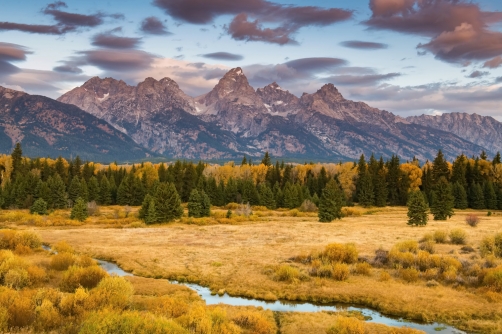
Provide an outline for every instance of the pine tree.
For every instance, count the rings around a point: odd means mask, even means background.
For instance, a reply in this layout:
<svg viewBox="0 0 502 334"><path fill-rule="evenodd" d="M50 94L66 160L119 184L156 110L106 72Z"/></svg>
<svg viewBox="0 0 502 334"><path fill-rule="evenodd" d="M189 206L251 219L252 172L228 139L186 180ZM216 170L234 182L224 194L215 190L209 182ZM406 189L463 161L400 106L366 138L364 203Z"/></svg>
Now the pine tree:
<svg viewBox="0 0 502 334"><path fill-rule="evenodd" d="M237 184L232 177L230 177L225 187L225 199L226 203L228 203L237 202L237 198L238 190Z"/></svg>
<svg viewBox="0 0 502 334"><path fill-rule="evenodd" d="M374 203L374 191L372 182L371 177L368 171L362 175L360 180L359 181L359 191L358 196L359 204L363 206L364 207L368 207L373 205Z"/></svg>
<svg viewBox="0 0 502 334"><path fill-rule="evenodd" d="M500 152L497 152L497 153L494 158L493 157L492 163L494 166L498 164L501 164L502 163L501 156Z"/></svg>
<svg viewBox="0 0 502 334"><path fill-rule="evenodd" d="M199 192L199 194L201 200L201 211L202 217L210 217L211 211L210 213L211 205L211 204L209 196L203 191Z"/></svg>
<svg viewBox="0 0 502 334"><path fill-rule="evenodd" d="M197 176L197 174L194 165L191 163L186 166L183 176L183 179L182 188L180 192L180 195L183 202L187 202L190 196L192 189L196 188Z"/></svg>
<svg viewBox="0 0 502 334"><path fill-rule="evenodd" d="M202 208L201 197L199 193L196 189L193 189L190 194L189 199L187 204L188 212L188 216L191 217L197 218L202 217Z"/></svg>
<svg viewBox="0 0 502 334"><path fill-rule="evenodd" d="M134 176L130 174L122 179L122 181L119 186L117 190L117 204L122 205L133 205L134 198L133 197L133 185L134 179L133 181Z"/></svg>
<svg viewBox="0 0 502 334"><path fill-rule="evenodd" d="M388 199L391 205L399 205L400 201L399 191L400 165L398 157L393 155L391 159L387 164L387 171L388 169L387 175L388 195Z"/></svg>
<svg viewBox="0 0 502 334"><path fill-rule="evenodd" d="M262 160L261 163L268 167L269 166L272 164L271 161L271 159L269 155L268 151L266 151Z"/></svg>
<svg viewBox="0 0 502 334"><path fill-rule="evenodd" d="M465 190L466 189L468 185L466 175L467 167L468 161L467 163L467 159L462 153L454 162L452 168L452 174L450 182L454 185L457 181L464 189Z"/></svg>
<svg viewBox="0 0 502 334"><path fill-rule="evenodd" d="M342 207L342 196L340 187L334 179L331 179L323 190L321 198L319 202L319 207L318 216L320 222L331 222L335 219L342 219L342 213L341 211Z"/></svg>
<svg viewBox="0 0 502 334"><path fill-rule="evenodd" d="M453 183L452 189L452 193L454 197L454 208L459 209L467 209L468 205L468 198L467 193L463 186L457 181L458 182Z"/></svg>
<svg viewBox="0 0 502 334"><path fill-rule="evenodd" d="M148 208L146 214L144 218L145 223L148 224L153 224L157 222L159 218L158 217L155 204L155 200L151 198L148 204Z"/></svg>
<svg viewBox="0 0 502 334"><path fill-rule="evenodd" d="M109 182L106 176L103 176L101 179L99 189L99 194L98 203L102 205L109 205L112 203L112 199Z"/></svg>
<svg viewBox="0 0 502 334"><path fill-rule="evenodd" d="M492 210L496 210L498 206L496 194L493 186L492 182L485 182L483 188L484 192L485 206L486 208Z"/></svg>
<svg viewBox="0 0 502 334"><path fill-rule="evenodd" d="M481 185L477 183L475 183L471 185L470 190L469 206L474 209L485 209L486 207L486 203L485 202L483 189Z"/></svg>
<svg viewBox="0 0 502 334"><path fill-rule="evenodd" d="M246 155L244 155L242 160L241 165L242 166L246 165L248 163L247 160Z"/></svg>
<svg viewBox="0 0 502 334"><path fill-rule="evenodd" d="M354 200L357 202L360 202L359 197L359 195L363 186L363 182L365 182L368 180L364 177L367 175L367 165L366 163L364 154L362 154L357 164L358 176L356 183L356 187Z"/></svg>
<svg viewBox="0 0 502 334"><path fill-rule="evenodd" d="M378 207L385 207L387 204L388 193L386 179L385 170L383 165L383 161L381 158L381 163L380 161L381 166L379 169L377 178L375 180L374 190L375 192L375 205Z"/></svg>
<svg viewBox="0 0 502 334"><path fill-rule="evenodd" d="M283 206L286 208L290 209L294 209L296 206L296 198L294 190L291 184L288 181L285 186L283 193Z"/></svg>
<svg viewBox="0 0 502 334"><path fill-rule="evenodd" d="M488 157L485 151L483 149L480 155L480 159L485 160L487 160Z"/></svg>
<svg viewBox="0 0 502 334"><path fill-rule="evenodd" d="M47 215L47 202L45 201L41 198L38 198L30 208L30 213L33 214L35 213L41 215Z"/></svg>
<svg viewBox="0 0 502 334"><path fill-rule="evenodd" d="M144 185L140 178L136 177L137 176L132 176L132 182L131 187L132 185L131 194L131 201L129 205L136 206L141 205L141 204L146 193L146 190Z"/></svg>
<svg viewBox="0 0 502 334"><path fill-rule="evenodd" d="M88 195L88 202L97 201L99 202L100 193L100 189L98 181L96 177L93 176L88 179L89 180L87 185ZM85 167L87 164L84 167L85 170Z"/></svg>
<svg viewBox="0 0 502 334"><path fill-rule="evenodd" d="M428 218L428 207L423 196L422 192L418 191L414 191L409 194L407 203L408 211L407 215L408 217L408 225L422 226L427 224Z"/></svg>
<svg viewBox="0 0 502 334"><path fill-rule="evenodd" d="M437 182L432 193L433 201L431 208L431 212L434 216L434 220L446 220L447 218L451 218L454 212L453 210L455 198L453 197L451 187L450 185L444 176L441 176Z"/></svg>
<svg viewBox="0 0 502 334"><path fill-rule="evenodd" d="M269 209L275 209L276 205L276 204L273 193L269 186L265 184L260 187L260 205L267 207Z"/></svg>
<svg viewBox="0 0 502 334"><path fill-rule="evenodd" d="M81 194L81 184L80 180L78 176L74 176L70 184L68 191L68 198L74 203L76 202L77 198L79 198Z"/></svg>
<svg viewBox="0 0 502 334"><path fill-rule="evenodd" d="M11 180L15 180L18 174L20 173L22 165L22 154L23 154L22 150L20 142L16 143L15 147L11 154L12 162Z"/></svg>
<svg viewBox="0 0 502 334"><path fill-rule="evenodd" d="M146 217L150 203L154 198L152 195L148 194L144 197L141 207L138 212L138 218L143 219Z"/></svg>
<svg viewBox="0 0 502 334"><path fill-rule="evenodd" d="M64 182L59 174L55 174L54 176L49 178L47 182L51 192L51 202L53 208L58 209L66 208L68 204L65 186Z"/></svg>
<svg viewBox="0 0 502 334"><path fill-rule="evenodd" d="M432 177L434 184L438 183L441 177L444 177L448 182L450 175L450 173L447 161L445 159L443 154L441 150L439 150L436 157L433 162Z"/></svg>
<svg viewBox="0 0 502 334"><path fill-rule="evenodd" d="M81 185L80 197L87 203L88 201L89 203L89 195L88 190L87 183L83 177L80 179Z"/></svg>
<svg viewBox="0 0 502 334"><path fill-rule="evenodd" d="M88 217L88 213L87 204L85 200L81 198L77 198L75 204L72 209L71 212L70 219L74 220L83 221Z"/></svg>
<svg viewBox="0 0 502 334"><path fill-rule="evenodd" d="M175 186L171 183L160 183L155 194L155 205L159 222L167 222L171 221L175 219L179 219L183 214L183 208L181 205L181 200L179 196Z"/></svg>

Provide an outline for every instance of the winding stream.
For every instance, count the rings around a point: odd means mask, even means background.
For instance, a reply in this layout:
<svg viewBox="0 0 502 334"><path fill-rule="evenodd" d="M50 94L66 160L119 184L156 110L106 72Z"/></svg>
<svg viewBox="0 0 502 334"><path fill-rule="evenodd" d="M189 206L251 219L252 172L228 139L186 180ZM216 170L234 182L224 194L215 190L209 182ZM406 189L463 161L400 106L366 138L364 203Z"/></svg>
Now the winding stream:
<svg viewBox="0 0 502 334"><path fill-rule="evenodd" d="M350 304L338 303L340 304L315 304L306 302L282 301L269 302L261 300L229 296L226 292L223 296L216 295L212 295L210 289L196 284L188 283L183 283L175 281L169 283L183 285L197 292L207 305L215 305L221 303L234 306L249 306L262 307L263 309L280 312L308 312L331 311L339 311L343 310L352 311L357 311L367 318L369 322L377 323L395 327L407 327L423 331L427 333L456 334L466 334L466 332L456 329L454 327L436 323L427 324L389 316L383 314L371 309ZM117 264L102 260L95 259L102 268L111 275L116 275L121 277L134 275L123 270ZM47 246L41 246L46 250L51 251L51 248Z"/></svg>

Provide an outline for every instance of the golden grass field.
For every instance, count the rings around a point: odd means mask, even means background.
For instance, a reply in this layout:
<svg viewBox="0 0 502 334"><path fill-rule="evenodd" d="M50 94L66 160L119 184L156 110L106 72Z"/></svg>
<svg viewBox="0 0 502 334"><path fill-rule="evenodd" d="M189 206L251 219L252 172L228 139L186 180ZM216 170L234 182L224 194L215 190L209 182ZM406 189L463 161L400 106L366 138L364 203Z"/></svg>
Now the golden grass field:
<svg viewBox="0 0 502 334"><path fill-rule="evenodd" d="M116 262L124 269L142 277L186 280L208 286L215 292L271 300L282 299L323 302L344 302L365 305L387 314L425 321L438 321L471 331L494 333L502 333L502 295L448 283L429 288L424 280L410 283L393 276L387 281L380 280L381 269L373 268L369 276L353 275L343 282L322 278L313 278L305 281L281 282L272 279L269 273L283 263L292 263L291 257L321 250L330 243L355 243L361 257L372 258L378 248L390 250L395 243L407 240L420 240L426 233L461 228L467 232L467 243L477 251L469 254L461 254L461 245L436 244L436 254L447 254L473 261L483 261L477 250L482 239L502 231L502 212L496 212L488 218L485 212L477 212L481 219L477 228L470 227L465 222L465 215L476 211L471 210L459 211L448 221L430 221L426 227L411 227L406 225L406 208L354 209L360 214L327 224L317 222L317 215L294 212L255 210L250 218L219 220L227 210L214 208L215 219L189 220L161 225L145 226L134 217L137 208L133 208L126 219L119 207L101 208L100 216L90 218L83 224L67 223L68 211L60 211L47 218L51 223L22 219L13 212L0 212L0 227L35 230L49 245L65 240L79 253ZM288 313L280 315L281 333L324 333L334 318L326 313L307 314ZM154 294L156 289L179 291L166 282L131 278L137 291ZM372 325L371 333L387 332L384 326Z"/></svg>

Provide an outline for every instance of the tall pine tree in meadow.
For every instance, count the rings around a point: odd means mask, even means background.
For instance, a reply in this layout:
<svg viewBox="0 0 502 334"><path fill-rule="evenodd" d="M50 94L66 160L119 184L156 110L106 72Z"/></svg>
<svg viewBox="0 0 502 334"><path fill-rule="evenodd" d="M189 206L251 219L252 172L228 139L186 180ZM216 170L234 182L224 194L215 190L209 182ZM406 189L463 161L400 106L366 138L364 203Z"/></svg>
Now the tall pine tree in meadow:
<svg viewBox="0 0 502 334"><path fill-rule="evenodd" d="M122 205L133 205L134 200L133 187L134 177L131 173L122 179L122 181L117 190L117 204Z"/></svg>
<svg viewBox="0 0 502 334"><path fill-rule="evenodd" d="M399 189L400 169L400 164L398 156L393 155L390 161L387 162L387 171L388 169L387 175L388 195L388 199L391 205L399 205L400 203Z"/></svg>
<svg viewBox="0 0 502 334"><path fill-rule="evenodd" d="M88 191L88 201L90 202L94 201L98 201L99 197L99 184L97 179L95 176L91 176L88 180L89 180L87 185Z"/></svg>
<svg viewBox="0 0 502 334"><path fill-rule="evenodd" d="M179 195L174 184L170 183L160 183L155 194L155 204L158 220L160 222L168 222L177 219L181 218L183 214L183 208L181 205L181 200Z"/></svg>
<svg viewBox="0 0 502 334"><path fill-rule="evenodd" d="M473 183L470 188L469 199L469 206L474 209L485 209L486 205L484 197L483 187L478 183Z"/></svg>
<svg viewBox="0 0 502 334"><path fill-rule="evenodd" d="M71 181L68 191L68 197L74 204L76 201L78 197L79 199L81 192L81 184L80 180L78 176L74 176Z"/></svg>
<svg viewBox="0 0 502 334"><path fill-rule="evenodd" d="M492 210L496 210L498 206L496 194L495 190L493 186L492 182L485 182L483 187L484 192L485 206L488 209Z"/></svg>
<svg viewBox="0 0 502 334"><path fill-rule="evenodd" d="M361 177L358 183L359 187L359 191L358 196L359 204L363 206L364 207L369 207L373 205L374 205L374 190L371 175L370 177L369 171L366 171Z"/></svg>
<svg viewBox="0 0 502 334"><path fill-rule="evenodd" d="M187 205L188 211L188 216L191 217L197 218L202 217L202 204L201 197L198 190L197 189L193 189L190 194Z"/></svg>
<svg viewBox="0 0 502 334"><path fill-rule="evenodd" d="M21 173L22 163L22 157L23 153L22 150L20 142L16 143L15 147L11 154L12 163L11 180L15 180L17 176Z"/></svg>
<svg viewBox="0 0 502 334"><path fill-rule="evenodd" d="M325 188L323 189L321 199L320 197L319 206L318 216L320 222L331 222L336 219L342 219L342 211L341 213L343 199L340 187L336 181L332 178L327 184Z"/></svg>
<svg viewBox="0 0 502 334"><path fill-rule="evenodd" d="M47 182L51 192L51 201L53 209L61 209L66 208L68 204L65 185L60 175L56 174L51 177L50 176Z"/></svg>
<svg viewBox="0 0 502 334"><path fill-rule="evenodd" d="M408 218L408 225L417 226L422 226L427 224L428 218L428 207L426 203L425 199L421 191L413 191L409 193L407 204L408 210L407 214Z"/></svg>
<svg viewBox="0 0 502 334"><path fill-rule="evenodd" d="M81 185L80 197L87 203L88 201L89 203L89 195L88 190L87 183L83 177L80 179Z"/></svg>
<svg viewBox="0 0 502 334"><path fill-rule="evenodd" d="M446 161L442 152L442 150L439 150L436 157L433 162L432 177L435 186L439 181L441 177L443 177L448 181L450 177L450 172L447 161Z"/></svg>
<svg viewBox="0 0 502 334"><path fill-rule="evenodd" d="M467 209L468 205L468 198L467 193L463 186L458 181L452 184L452 193L454 197L454 208L459 209Z"/></svg>
<svg viewBox="0 0 502 334"><path fill-rule="evenodd" d="M386 178L386 173L384 165L383 158L380 158L379 165L376 178L375 179L374 187L375 197L375 205L378 207L385 207L387 204L388 192Z"/></svg>
<svg viewBox="0 0 502 334"><path fill-rule="evenodd" d="M148 194L144 197L144 199L140 208L138 212L138 218L142 219L144 220L147 214L149 207L151 201L155 199L154 198L152 195Z"/></svg>
<svg viewBox="0 0 502 334"><path fill-rule="evenodd" d="M101 179L99 188L99 192L98 203L102 205L110 205L112 202L112 196L109 182L106 176L103 176Z"/></svg>
<svg viewBox="0 0 502 334"><path fill-rule="evenodd" d="M432 193L433 201L431 208L431 212L434 216L434 220L446 220L447 218L451 218L454 213L453 208L455 199L452 194L451 186L450 185L444 176L441 176L437 182Z"/></svg>
<svg viewBox="0 0 502 334"><path fill-rule="evenodd" d="M151 199L150 199L148 203L148 206L147 211L145 215L144 220L146 224L153 224L157 222L158 222L159 219L156 208L155 200Z"/></svg>
<svg viewBox="0 0 502 334"><path fill-rule="evenodd" d="M260 187L260 205L267 207L269 209L275 209L276 205L273 192L267 184L265 184Z"/></svg>
<svg viewBox="0 0 502 334"><path fill-rule="evenodd" d="M83 221L89 216L87 206L87 204L85 200L81 198L77 198L75 203L71 211L70 219L74 220Z"/></svg>

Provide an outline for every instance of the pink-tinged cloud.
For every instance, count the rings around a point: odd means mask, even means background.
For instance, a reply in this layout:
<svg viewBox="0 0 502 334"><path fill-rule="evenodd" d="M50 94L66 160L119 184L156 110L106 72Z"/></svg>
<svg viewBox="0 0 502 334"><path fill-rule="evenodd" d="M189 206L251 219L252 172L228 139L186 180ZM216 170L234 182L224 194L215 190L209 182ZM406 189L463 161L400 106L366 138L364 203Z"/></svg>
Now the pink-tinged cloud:
<svg viewBox="0 0 502 334"><path fill-rule="evenodd" d="M140 28L142 32L153 35L169 35L171 34L167 29L163 23L157 18L152 16L146 18L141 22L141 26Z"/></svg>
<svg viewBox="0 0 502 334"><path fill-rule="evenodd" d="M40 34L57 35L62 35L70 31L72 31L75 29L72 27L65 27L54 25L39 25L25 24L9 22L0 22L0 30L13 31L19 31L23 32Z"/></svg>
<svg viewBox="0 0 502 334"><path fill-rule="evenodd" d="M492 69L500 67L502 64L502 57L500 56L498 56L485 62L484 65L485 68L490 68Z"/></svg>
<svg viewBox="0 0 502 334"><path fill-rule="evenodd" d="M0 76L4 76L19 72L20 70L19 68L11 63L12 62L25 61L27 55L33 53L23 46L15 44L10 43L6 43L0 42Z"/></svg>
<svg viewBox="0 0 502 334"><path fill-rule="evenodd" d="M432 38L429 42L418 46L419 49L432 52L439 59L450 62L465 63L472 61L482 61L502 54L502 33L490 29L491 24L502 22L502 12L490 12L482 11L478 4L473 3L462 0L370 0L370 8L373 14L371 18L363 23L374 29L383 29L425 36Z"/></svg>
<svg viewBox="0 0 502 334"><path fill-rule="evenodd" d="M312 6L300 6L284 5L262 0L237 1L233 0L154 0L154 4L165 11L169 15L176 19L194 24L208 24L218 17L224 15L235 15L230 24L226 26L226 32L236 40L257 41L281 45L288 44L297 44L293 37L302 27L313 26L327 26L349 19L353 16L353 11L335 8L324 8ZM274 26L263 26L268 23Z"/></svg>
<svg viewBox="0 0 502 334"><path fill-rule="evenodd" d="M121 27L111 31L100 33L93 36L92 41L92 45L101 47L119 49L132 49L138 46L141 42L141 38L128 37L118 36L114 33L122 31Z"/></svg>

